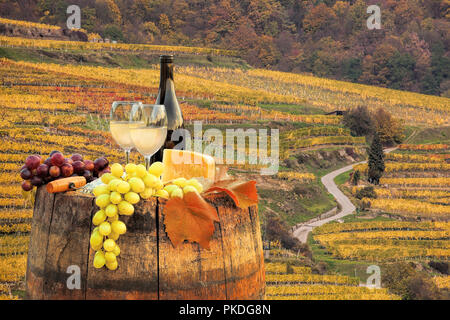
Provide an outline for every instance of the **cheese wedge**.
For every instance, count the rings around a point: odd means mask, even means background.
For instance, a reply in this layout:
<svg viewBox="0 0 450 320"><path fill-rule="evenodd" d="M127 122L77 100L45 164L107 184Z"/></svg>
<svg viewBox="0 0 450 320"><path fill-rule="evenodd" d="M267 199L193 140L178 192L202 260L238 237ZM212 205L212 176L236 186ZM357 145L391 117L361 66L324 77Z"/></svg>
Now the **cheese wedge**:
<svg viewBox="0 0 450 320"><path fill-rule="evenodd" d="M214 181L215 177L215 162L213 157L203 154L190 151L168 149L164 150L163 158L164 170L162 176L162 180L164 183L177 178L184 178L188 179L195 178L203 178L209 180Z"/></svg>

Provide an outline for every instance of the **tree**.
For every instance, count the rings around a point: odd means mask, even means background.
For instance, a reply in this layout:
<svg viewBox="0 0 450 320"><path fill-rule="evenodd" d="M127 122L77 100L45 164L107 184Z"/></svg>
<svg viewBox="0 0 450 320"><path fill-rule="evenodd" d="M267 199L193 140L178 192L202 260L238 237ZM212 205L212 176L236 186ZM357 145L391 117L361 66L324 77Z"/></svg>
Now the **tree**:
<svg viewBox="0 0 450 320"><path fill-rule="evenodd" d="M382 145L387 145L389 146L395 143L400 143L404 138L403 132L404 128L402 122L398 119L394 118L391 114L381 107L374 113L373 117L375 124L376 130L380 138Z"/></svg>
<svg viewBox="0 0 450 320"><path fill-rule="evenodd" d="M375 132L369 151L368 172L368 178L369 182L375 184L379 184L379 181L385 169L384 158L384 154L380 138L377 132Z"/></svg>
<svg viewBox="0 0 450 320"><path fill-rule="evenodd" d="M308 13L303 21L303 28L306 33L314 33L327 34L331 31L329 25L334 23L336 19L336 15L334 11L323 3L321 3L316 6L312 8L310 12Z"/></svg>
<svg viewBox="0 0 450 320"><path fill-rule="evenodd" d="M357 186L361 177L361 175L359 171L360 170L357 170L353 172L351 177L351 181L354 186Z"/></svg>
<svg viewBox="0 0 450 320"><path fill-rule="evenodd" d="M344 123L350 130L353 136L368 136L372 134L374 127L373 121L371 116L366 106L359 106L353 109L352 109L345 114L343 119Z"/></svg>
<svg viewBox="0 0 450 320"><path fill-rule="evenodd" d="M122 23L122 16L120 10L116 4L113 0L96 0L95 3L96 12L97 16L101 21L103 23L108 23L112 24L119 25Z"/></svg>
<svg viewBox="0 0 450 320"><path fill-rule="evenodd" d="M390 264L385 268L383 278L383 286L387 287L389 291L400 296L405 300L435 300L443 298L446 299L440 293L434 282L422 271L417 271L413 262L408 262L410 263L402 262L400 263Z"/></svg>

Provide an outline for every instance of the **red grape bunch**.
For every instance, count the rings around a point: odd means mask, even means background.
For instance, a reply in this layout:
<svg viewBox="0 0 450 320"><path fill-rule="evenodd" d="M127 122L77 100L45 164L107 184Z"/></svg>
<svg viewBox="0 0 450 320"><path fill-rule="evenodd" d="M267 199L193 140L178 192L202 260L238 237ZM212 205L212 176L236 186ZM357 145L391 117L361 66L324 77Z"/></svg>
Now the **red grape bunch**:
<svg viewBox="0 0 450 320"><path fill-rule="evenodd" d="M20 175L23 180L22 187L23 191L31 191L35 185L37 187L58 179L74 176L84 176L88 183L100 177L106 172L110 172L109 163L106 157L100 157L94 161L88 160L84 160L82 155L76 153L67 159L60 151L52 151L47 159L43 160L40 155L34 155L28 156L24 164L20 170Z"/></svg>

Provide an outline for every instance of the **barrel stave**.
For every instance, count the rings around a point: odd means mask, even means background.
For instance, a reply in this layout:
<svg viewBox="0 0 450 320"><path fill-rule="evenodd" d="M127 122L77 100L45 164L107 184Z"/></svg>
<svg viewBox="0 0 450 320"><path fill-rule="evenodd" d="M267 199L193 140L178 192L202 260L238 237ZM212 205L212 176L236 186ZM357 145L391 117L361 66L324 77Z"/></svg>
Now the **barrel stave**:
<svg viewBox="0 0 450 320"><path fill-rule="evenodd" d="M94 269L93 262L95 252L91 249L89 255L86 298L91 300L102 299L131 299L138 300L143 299L150 300L154 300L158 299L158 285L156 225L156 213L157 203L156 199L150 199L141 203L135 207L135 213L131 216L121 216L121 220L127 225L127 233L121 236L118 241L121 252L118 258L119 268L114 271L109 270L105 267L100 269Z"/></svg>
<svg viewBox="0 0 450 320"><path fill-rule="evenodd" d="M217 299L226 299L226 282L223 261L222 239L218 222L216 225L216 230L213 235L210 242L210 250L201 249L197 243L191 243L185 242L177 248L174 248L164 229L164 206L165 200L160 203L159 218L160 223L159 234L159 268L160 300L168 300L183 299L183 300L206 299L214 300Z"/></svg>

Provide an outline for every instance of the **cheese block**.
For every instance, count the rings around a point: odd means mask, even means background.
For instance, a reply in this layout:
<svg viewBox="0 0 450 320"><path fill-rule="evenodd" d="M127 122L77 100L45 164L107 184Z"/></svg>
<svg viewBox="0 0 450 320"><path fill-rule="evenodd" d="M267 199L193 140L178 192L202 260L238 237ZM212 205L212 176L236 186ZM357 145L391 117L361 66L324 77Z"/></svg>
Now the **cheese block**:
<svg viewBox="0 0 450 320"><path fill-rule="evenodd" d="M214 182L215 176L215 162L213 157L203 154L190 151L168 149L164 150L163 158L164 170L162 176L162 181L165 183L171 180L182 177L187 179L196 178L203 178Z"/></svg>

